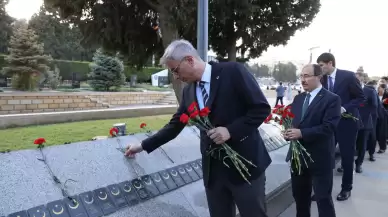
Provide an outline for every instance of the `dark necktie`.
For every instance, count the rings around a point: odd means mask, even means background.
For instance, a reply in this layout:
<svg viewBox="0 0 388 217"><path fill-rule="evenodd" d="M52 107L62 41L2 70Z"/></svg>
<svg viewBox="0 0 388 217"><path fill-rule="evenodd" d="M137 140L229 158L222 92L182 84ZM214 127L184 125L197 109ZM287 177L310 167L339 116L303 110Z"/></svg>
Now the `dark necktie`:
<svg viewBox="0 0 388 217"><path fill-rule="evenodd" d="M303 119L309 105L310 97L311 96L309 92L308 94L307 92L305 100L303 104L302 111L302 119Z"/></svg>
<svg viewBox="0 0 388 217"><path fill-rule="evenodd" d="M328 76L329 86L328 88L330 92L333 92L334 84L333 85L333 80L331 76Z"/></svg>
<svg viewBox="0 0 388 217"><path fill-rule="evenodd" d="M209 97L207 92L205 88L205 83L207 82L201 81L200 80L199 86L202 94L204 106L205 107Z"/></svg>

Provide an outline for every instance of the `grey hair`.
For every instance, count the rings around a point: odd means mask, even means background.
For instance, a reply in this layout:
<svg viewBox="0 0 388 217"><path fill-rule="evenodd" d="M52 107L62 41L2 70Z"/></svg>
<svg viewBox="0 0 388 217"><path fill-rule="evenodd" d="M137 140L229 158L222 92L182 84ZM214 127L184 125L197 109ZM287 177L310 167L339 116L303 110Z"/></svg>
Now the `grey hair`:
<svg viewBox="0 0 388 217"><path fill-rule="evenodd" d="M172 42L169 44L160 60L160 65L165 65L168 60L175 60L180 61L184 58L188 56L192 56L199 59L199 55L197 51L190 42L186 40L180 39L181 40L176 40Z"/></svg>

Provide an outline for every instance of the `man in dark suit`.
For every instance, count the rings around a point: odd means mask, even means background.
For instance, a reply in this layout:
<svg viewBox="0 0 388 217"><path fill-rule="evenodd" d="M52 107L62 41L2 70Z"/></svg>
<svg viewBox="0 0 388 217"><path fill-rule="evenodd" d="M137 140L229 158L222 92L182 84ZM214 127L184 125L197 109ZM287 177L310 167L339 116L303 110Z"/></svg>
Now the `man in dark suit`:
<svg viewBox="0 0 388 217"><path fill-rule="evenodd" d="M312 187L315 193L315 199L317 202L319 217L335 217L336 215L332 198L333 176L333 170L335 166L335 132L338 124L341 118L341 101L339 96L330 92L323 88L320 82L322 75L322 70L318 64L304 66L301 75L301 81L305 92L295 97L291 107L292 112L295 116L292 125L296 128L285 131L285 138L291 140L298 140L307 150L314 162L309 163L308 167L304 167L301 175L291 173L292 187L293 195L296 203L297 217L310 217L311 199Z"/></svg>
<svg viewBox="0 0 388 217"><path fill-rule="evenodd" d="M371 114L373 125L373 129L369 136L367 140L367 148L369 155L369 160L371 161L375 161L375 159L374 155L376 147L378 132L378 120L380 112L381 109L385 110L384 109L376 91L377 81L373 80L367 82L364 88L369 88L373 93L376 103L376 108L371 110Z"/></svg>
<svg viewBox="0 0 388 217"><path fill-rule="evenodd" d="M356 168L355 169L356 173L362 173L362 164L364 160L365 154L367 147L368 140L373 137L372 133L375 128L374 125L375 121L372 117L372 113L375 114L377 113L377 109L378 103L376 91L364 85L366 75L361 72L357 72L356 75L357 78L360 82L362 86L364 94L366 97L366 103L360 104L359 111L363 125L358 132L356 144L357 154L357 159L355 160L355 164Z"/></svg>
<svg viewBox="0 0 388 217"><path fill-rule="evenodd" d="M386 142L387 136L388 122L388 118L387 109L386 111L387 104L383 103L384 94L386 93L387 85L383 83L380 83L378 87L379 102L378 112L377 129L376 134L379 146L379 149L378 153L385 153L386 148L387 146ZM369 147L369 153L374 155L375 151L376 150L371 147L370 149ZM371 157L371 161L375 161L374 157L373 160Z"/></svg>
<svg viewBox="0 0 388 217"><path fill-rule="evenodd" d="M178 109L168 124L153 136L144 140L139 144L129 145L126 155L130 156L144 150L149 153L173 139L182 131L185 126L179 119L182 113L188 113L188 108L191 103L198 102L200 110L206 106L210 108L211 112L209 117L212 124L217 127L207 132L201 131L200 147L202 155L204 177L203 178L211 217L235 217L237 204L241 217L266 217L265 208L265 170L270 165L271 160L259 133L258 128L271 112L271 108L252 74L241 64L233 62L207 64L199 57L197 52L190 43L184 40L178 40L171 43L166 49L160 63L166 65L177 79L189 83L183 90L183 96ZM245 158L251 161L256 167L246 165L251 175L248 179L252 185L247 183L232 165L229 169L222 163L223 155L221 159L207 155L207 149L226 143Z"/></svg>
<svg viewBox="0 0 388 217"><path fill-rule="evenodd" d="M334 56L330 53L323 53L318 57L317 62L322 68L324 75L321 81L324 88L340 96L342 105L341 109L341 113L347 113L358 119L357 122L351 118L346 118L342 117L338 126L336 133L336 141L338 142L341 156L341 163L342 167L337 171L343 172L341 190L337 197L337 201L343 201L348 199L351 195L353 180L354 156L357 133L362 125L362 123L358 109L360 104L365 103L365 97L362 89L360 83L353 72L337 69Z"/></svg>

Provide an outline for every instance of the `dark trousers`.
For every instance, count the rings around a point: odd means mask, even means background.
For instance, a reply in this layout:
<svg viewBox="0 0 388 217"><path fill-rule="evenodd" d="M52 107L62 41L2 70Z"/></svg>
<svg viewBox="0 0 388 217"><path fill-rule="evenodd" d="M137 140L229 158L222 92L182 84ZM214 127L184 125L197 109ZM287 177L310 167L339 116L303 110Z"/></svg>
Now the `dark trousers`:
<svg viewBox="0 0 388 217"><path fill-rule="evenodd" d="M362 129L358 131L358 133L356 142L357 152L357 159L355 160L355 164L359 166L361 166L364 160L365 154L366 153L368 138L369 140L371 133L372 135L372 130L366 129Z"/></svg>
<svg viewBox="0 0 388 217"><path fill-rule="evenodd" d="M257 179L251 181L251 185L247 183L240 185L235 185L231 183L225 179L221 179L213 180L211 186L205 188L209 209L210 215L212 217L236 217L236 204L239 211L241 217L267 217L266 211L265 198L265 174L263 174Z"/></svg>
<svg viewBox="0 0 388 217"><path fill-rule="evenodd" d="M372 117L373 121L373 128L369 135L368 139L367 140L367 149L370 156L374 154L376 149L377 139L377 117Z"/></svg>
<svg viewBox="0 0 388 217"><path fill-rule="evenodd" d="M276 99L275 107L277 105L278 105L279 100L282 106L283 104L283 96L278 97L280 96L278 96Z"/></svg>
<svg viewBox="0 0 388 217"><path fill-rule="evenodd" d="M352 120L341 120L337 127L336 138L339 146L341 158L341 165L343 169L342 180L342 190L348 191L352 190L353 179L354 161L354 157L356 145L357 135L358 131L357 126L353 125L349 125L348 121L354 121Z"/></svg>
<svg viewBox="0 0 388 217"><path fill-rule="evenodd" d="M295 200L296 206L296 217L311 217L311 194L313 188L316 200L318 209L319 217L335 217L336 215L332 197L333 179L333 171L331 170L317 173L310 170L306 168L301 175L296 175L292 174L291 176L293 196Z"/></svg>
<svg viewBox="0 0 388 217"><path fill-rule="evenodd" d="M387 146L386 141L387 138L386 133L386 125L387 127L386 118L384 117L379 117L377 121L377 125L376 129L377 139L379 145L379 149L382 150L386 150ZM370 149L370 154L373 150L373 154L375 152L375 148L374 150Z"/></svg>

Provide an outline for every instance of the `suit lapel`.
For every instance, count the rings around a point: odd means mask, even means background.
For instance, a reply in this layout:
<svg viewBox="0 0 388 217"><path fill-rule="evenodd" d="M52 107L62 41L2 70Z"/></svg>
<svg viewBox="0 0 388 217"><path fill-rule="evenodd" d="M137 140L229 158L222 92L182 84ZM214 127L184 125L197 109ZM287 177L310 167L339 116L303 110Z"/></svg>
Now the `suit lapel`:
<svg viewBox="0 0 388 217"><path fill-rule="evenodd" d="M217 91L218 91L221 79L222 79L220 75L221 74L222 68L220 68L220 65L215 63L216 64L212 64L211 76L210 87L210 95L206 105L207 106L211 109L213 103L217 95Z"/></svg>
<svg viewBox="0 0 388 217"><path fill-rule="evenodd" d="M324 96L324 95L326 92L326 90L323 90L323 87L317 94L314 98L313 100L308 107L305 113L300 122L301 123L306 119L304 118L308 116L306 115L310 115L309 114ZM303 108L303 105L302 106Z"/></svg>
<svg viewBox="0 0 388 217"><path fill-rule="evenodd" d="M321 83L324 88L328 90L327 81L328 77L327 79L327 75L324 75L321 79Z"/></svg>
<svg viewBox="0 0 388 217"><path fill-rule="evenodd" d="M187 99L189 99L186 102L186 106L187 108L192 104L190 103L197 102L198 104L196 93L196 82L194 82L189 84L188 85L188 92L189 94Z"/></svg>

